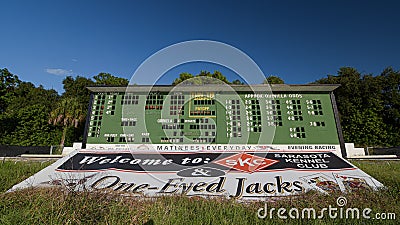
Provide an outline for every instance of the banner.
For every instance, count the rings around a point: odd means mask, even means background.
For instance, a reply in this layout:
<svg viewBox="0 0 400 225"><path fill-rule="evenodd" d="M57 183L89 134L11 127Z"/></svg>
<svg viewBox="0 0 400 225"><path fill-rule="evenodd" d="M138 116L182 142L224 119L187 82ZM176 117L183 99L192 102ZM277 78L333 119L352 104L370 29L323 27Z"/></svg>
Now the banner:
<svg viewBox="0 0 400 225"><path fill-rule="evenodd" d="M126 144L87 144L85 149L92 150L103 150L126 151L133 150L136 152L147 152L151 151L164 152L192 152L207 151L216 152L237 151L246 152L244 151L265 152L271 152L275 151L282 152L289 152L298 151L296 152L308 151L319 152L317 151L327 152L327 151L335 153L337 155L341 156L341 152L340 145L330 144L332 145L322 144L308 144L286 145L280 145L272 144L268 145L258 144L193 144Z"/></svg>
<svg viewBox="0 0 400 225"><path fill-rule="evenodd" d="M31 187L62 186L74 191L85 190L110 190L133 195L155 196L169 194L180 194L188 196L222 196L238 199L257 199L274 196L297 195L312 190L328 193L340 191L344 192L362 189L375 189L383 186L382 184L347 161L329 151L303 152L295 151L275 152L240 152L236 151L228 152L150 152L91 150L79 150L60 160L31 177L13 187L10 191L22 188Z"/></svg>

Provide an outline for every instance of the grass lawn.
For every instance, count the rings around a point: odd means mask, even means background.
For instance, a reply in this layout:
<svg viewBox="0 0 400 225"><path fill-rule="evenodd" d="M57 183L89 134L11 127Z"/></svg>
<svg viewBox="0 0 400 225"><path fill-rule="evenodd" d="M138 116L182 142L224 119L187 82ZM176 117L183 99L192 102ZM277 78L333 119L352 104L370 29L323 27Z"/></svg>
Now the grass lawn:
<svg viewBox="0 0 400 225"><path fill-rule="evenodd" d="M264 206L264 202L252 202L240 203L232 200L220 199L186 198L178 196L162 197L152 200L145 200L137 198L130 198L110 193L98 192L66 192L60 189L27 189L11 193L5 193L9 188L50 164L48 163L14 162L4 161L0 163L0 224L135 224L400 224L400 161L351 161L357 166L383 183L388 189L374 192L370 191L354 192L345 194L339 193L324 195L314 192L310 192L301 196L284 198L267 203L267 209L284 207L288 210L292 208L304 209L312 207L319 210L330 205L337 208L336 199L340 196L344 196L348 199L346 207L356 207L360 209L371 208L373 217L377 213L396 213L396 220L350 219L330 219L327 215L322 219L278 219L276 212L273 219L258 219L257 210Z"/></svg>

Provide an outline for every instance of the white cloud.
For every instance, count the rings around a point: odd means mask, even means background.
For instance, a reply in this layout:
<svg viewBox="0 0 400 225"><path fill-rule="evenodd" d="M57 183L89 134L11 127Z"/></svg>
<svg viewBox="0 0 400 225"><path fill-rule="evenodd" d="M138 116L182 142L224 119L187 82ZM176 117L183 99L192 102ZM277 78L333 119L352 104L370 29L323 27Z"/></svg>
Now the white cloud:
<svg viewBox="0 0 400 225"><path fill-rule="evenodd" d="M76 59L72 59L73 62L78 62L78 60Z"/></svg>
<svg viewBox="0 0 400 225"><path fill-rule="evenodd" d="M73 75L73 74L72 70L68 70L56 68L48 68L44 70L47 72L47 73L59 76L68 76Z"/></svg>

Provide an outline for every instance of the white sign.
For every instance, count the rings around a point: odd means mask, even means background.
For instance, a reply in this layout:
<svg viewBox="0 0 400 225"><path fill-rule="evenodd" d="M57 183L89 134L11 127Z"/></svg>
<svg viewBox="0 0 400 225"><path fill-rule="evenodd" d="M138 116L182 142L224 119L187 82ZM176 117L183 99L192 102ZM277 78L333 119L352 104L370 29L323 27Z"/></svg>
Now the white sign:
<svg viewBox="0 0 400 225"><path fill-rule="evenodd" d="M14 186L11 190L30 187L60 186L75 190L112 190L137 195L155 196L169 194L182 194L188 196L222 196L238 199L257 199L274 196L298 195L313 189L324 193L343 192L364 189L374 189L383 187L382 184L347 161L330 151L270 151L252 151L254 146L242 145L245 149L249 147L248 151L201 151L195 152L169 151L151 151L79 150L61 159L33 176Z"/></svg>

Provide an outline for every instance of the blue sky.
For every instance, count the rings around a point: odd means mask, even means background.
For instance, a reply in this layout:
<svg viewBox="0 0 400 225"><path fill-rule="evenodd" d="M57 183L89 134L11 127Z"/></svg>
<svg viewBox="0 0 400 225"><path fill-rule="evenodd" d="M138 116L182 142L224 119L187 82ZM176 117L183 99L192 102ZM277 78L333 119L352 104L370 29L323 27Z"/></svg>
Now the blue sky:
<svg viewBox="0 0 400 225"><path fill-rule="evenodd" d="M218 41L234 46L249 55L258 65L265 75L278 75L290 84L301 84L311 82L330 74L334 74L341 66L351 66L357 68L360 72L378 74L388 65L400 70L400 18L397 13L400 5L397 1L220 1L42 1L17 1L1 2L0 25L2 32L0 36L0 68L7 68L23 80L62 92L62 81L66 75L92 77L100 72L108 72L114 75L130 79L133 73L146 58L169 45L184 41L201 39ZM198 73L201 68L212 70L222 68L211 64L192 64L173 69L161 80L165 83L171 82L180 72ZM231 79L233 74L227 69L221 69Z"/></svg>

